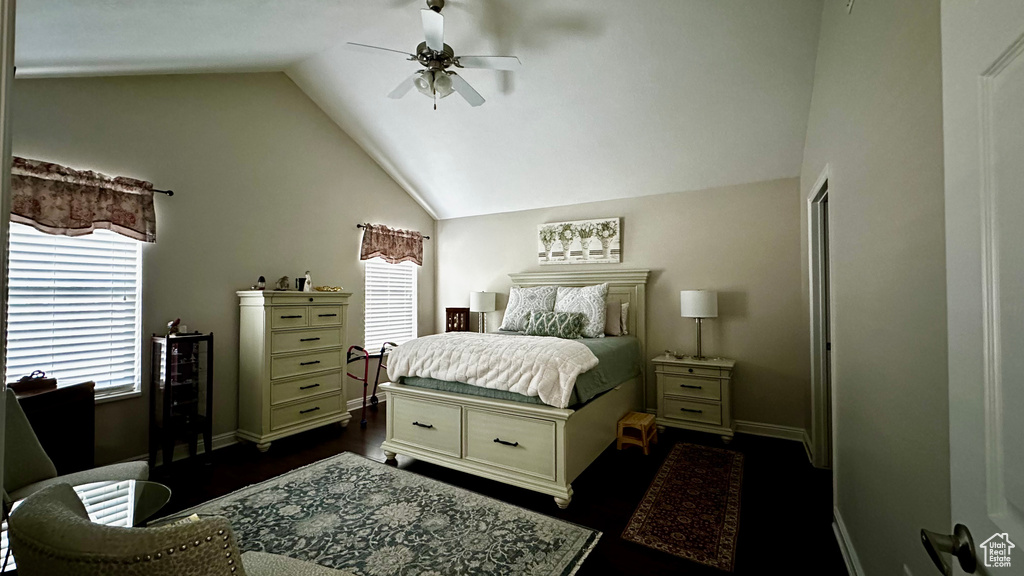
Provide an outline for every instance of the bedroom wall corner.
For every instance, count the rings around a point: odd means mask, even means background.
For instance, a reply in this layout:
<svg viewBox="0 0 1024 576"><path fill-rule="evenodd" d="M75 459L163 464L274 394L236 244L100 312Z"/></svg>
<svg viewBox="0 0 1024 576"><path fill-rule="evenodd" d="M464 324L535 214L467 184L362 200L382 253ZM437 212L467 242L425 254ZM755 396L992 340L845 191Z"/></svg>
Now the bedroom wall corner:
<svg viewBox="0 0 1024 576"><path fill-rule="evenodd" d="M468 305L468 292L476 290L497 291L497 311L488 315L488 330L496 330L507 302L511 272L588 268L596 269L643 268L652 270L647 289L648 356L646 360L649 406L654 406L654 373L649 360L666 348L692 353L695 343L693 320L679 317L679 291L690 287L720 290L720 318L704 322L704 348L708 353L736 358L737 368L734 389L734 417L739 420L804 430L809 422L809 368L806 314L800 296L799 217L791 208L799 202L799 181L792 178L707 190L656 195L551 208L438 221L437 326L443 330L445 307ZM537 225L547 222L622 216L622 264L559 267L539 265L536 252Z"/></svg>
<svg viewBox="0 0 1024 576"><path fill-rule="evenodd" d="M172 198L157 196L158 242L143 248L143 335L165 332L165 322L179 316L189 327L216 334L214 436L234 431L237 427L238 301L234 290L247 288L262 274L271 285L280 275L296 276L309 269L316 285L340 285L354 293L350 301L347 335L350 344L363 341L363 267L357 258L362 234L355 224L368 221L419 230L436 239L435 220L401 188L283 73L174 75L24 80L14 82L14 153L108 173L143 178L177 192ZM114 462L147 452L147 397L97 405L97 463ZM428 239L419 279L418 317L420 334L431 333L434 327L435 248ZM356 382L347 381L349 398L362 393ZM144 346L143 372L148 365L148 347Z"/></svg>
<svg viewBox="0 0 1024 576"><path fill-rule="evenodd" d="M893 574L905 566L916 574L929 574L935 570L920 544L919 529L950 527L945 261L942 83L939 2L861 2L848 14L842 1L824 3L818 55L801 178L802 198L806 198L826 164L830 167L829 189L835 426L833 469L837 488L836 517L852 558L859 558L864 574ZM807 211L805 202L800 205L803 308L808 309Z"/></svg>

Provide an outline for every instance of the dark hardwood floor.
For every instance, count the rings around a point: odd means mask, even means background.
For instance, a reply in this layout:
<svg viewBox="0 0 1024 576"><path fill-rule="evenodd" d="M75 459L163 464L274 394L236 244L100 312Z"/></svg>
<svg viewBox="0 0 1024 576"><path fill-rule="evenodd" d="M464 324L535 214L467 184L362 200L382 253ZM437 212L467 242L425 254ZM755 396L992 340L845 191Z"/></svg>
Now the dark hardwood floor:
<svg viewBox="0 0 1024 576"><path fill-rule="evenodd" d="M831 472L811 468L802 446L795 442L739 434L729 447L746 455L735 574L799 574L846 575L846 570L831 529ZM719 437L669 429L649 457L634 447L618 452L613 445L573 483L574 499L567 510L558 510L551 497L398 456L400 468L604 532L598 544L578 572L579 576L614 574L683 574L688 575L719 574L723 572L620 539L620 535L673 443L682 441L721 447ZM368 412L368 427L360 430L358 411L347 429L332 425L275 442L267 453L260 454L252 444L243 443L215 451L210 465L186 461L175 463L170 470L157 469L151 478L172 487L173 497L164 512L170 514L344 451L357 453L378 461L385 459L379 447L385 436L385 410Z"/></svg>

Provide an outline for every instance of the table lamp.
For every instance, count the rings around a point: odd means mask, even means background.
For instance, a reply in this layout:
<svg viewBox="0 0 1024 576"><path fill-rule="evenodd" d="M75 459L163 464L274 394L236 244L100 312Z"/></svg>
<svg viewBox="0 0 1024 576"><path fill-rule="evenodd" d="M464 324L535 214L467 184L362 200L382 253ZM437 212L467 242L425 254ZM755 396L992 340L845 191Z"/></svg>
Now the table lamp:
<svg viewBox="0 0 1024 576"><path fill-rule="evenodd" d="M696 318L696 359L701 360L706 359L702 356L701 343L701 335L702 319L707 318L713 318L718 316L718 309L717 292L708 290L685 290L680 292L680 299L681 317Z"/></svg>
<svg viewBox="0 0 1024 576"><path fill-rule="evenodd" d="M474 312L479 313L479 321L478 332L485 332L485 321L486 317L485 313L495 311L495 293L491 292L480 292L470 292L470 312Z"/></svg>

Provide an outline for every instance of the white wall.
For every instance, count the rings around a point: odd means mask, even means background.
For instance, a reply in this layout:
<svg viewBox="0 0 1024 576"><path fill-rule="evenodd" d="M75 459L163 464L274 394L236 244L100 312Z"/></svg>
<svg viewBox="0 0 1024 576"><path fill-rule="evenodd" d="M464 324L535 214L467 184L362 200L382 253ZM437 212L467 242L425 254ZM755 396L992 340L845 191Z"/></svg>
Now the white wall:
<svg viewBox="0 0 1024 576"><path fill-rule="evenodd" d="M341 285L354 293L349 310L348 342L361 343L363 336L362 266L357 259L361 233L354 224L370 221L419 230L434 237L434 221L342 131L282 73L256 74L165 76L16 81L14 89L13 121L15 154L108 173L145 179L176 192L174 197L157 196L157 242L143 249L143 334L163 333L167 321L179 316L190 328L215 333L215 435L236 429L238 338L238 308L235 290L248 288L262 274L272 284L280 275L296 276L309 269L316 284ZM148 404L145 397L97 405L97 461L101 463L137 455L147 451ZM426 241L425 261L418 278L420 332L434 330L434 242ZM356 383L349 382L350 397L359 393ZM149 363L145 347L144 375Z"/></svg>
<svg viewBox="0 0 1024 576"><path fill-rule="evenodd" d="M720 291L720 318L704 321L704 352L736 358L734 401L736 419L805 428L808 420L809 398L806 314L800 296L799 192L796 178L716 189L438 221L437 324L443 327L444 307L467 306L470 290L498 291L498 311L488 317L488 330L497 330L508 295L510 272L552 270L555 266L538 266L536 250L538 223L602 217L623 217L622 240L623 259L620 265L590 265L593 269L650 268L652 272L648 287L648 355L652 357L667 348L693 354L695 340L693 319L680 318L679 290L697 288ZM648 361L649 402L654 405L654 374Z"/></svg>
<svg viewBox="0 0 1024 576"><path fill-rule="evenodd" d="M835 467L839 510L866 574L900 574L905 562L915 574L931 574L935 570L920 544L918 532L922 527L950 528L942 120L939 2L858 2L848 16L843 2L825 2L801 184L805 198L826 164L830 165L829 198L832 261L834 378L836 405ZM806 255L806 205L801 205L803 244Z"/></svg>

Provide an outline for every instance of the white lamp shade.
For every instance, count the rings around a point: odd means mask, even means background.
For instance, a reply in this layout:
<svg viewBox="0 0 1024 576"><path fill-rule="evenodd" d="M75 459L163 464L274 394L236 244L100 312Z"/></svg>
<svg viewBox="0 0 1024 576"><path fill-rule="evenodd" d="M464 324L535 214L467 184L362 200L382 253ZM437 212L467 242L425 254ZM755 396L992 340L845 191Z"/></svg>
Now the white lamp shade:
<svg viewBox="0 0 1024 576"><path fill-rule="evenodd" d="M495 298L496 294L492 292L470 292L470 312L490 312L495 311Z"/></svg>
<svg viewBox="0 0 1024 576"><path fill-rule="evenodd" d="M717 292L708 290L685 290L680 292L680 299L681 317L698 318L713 318L718 316L718 307Z"/></svg>

